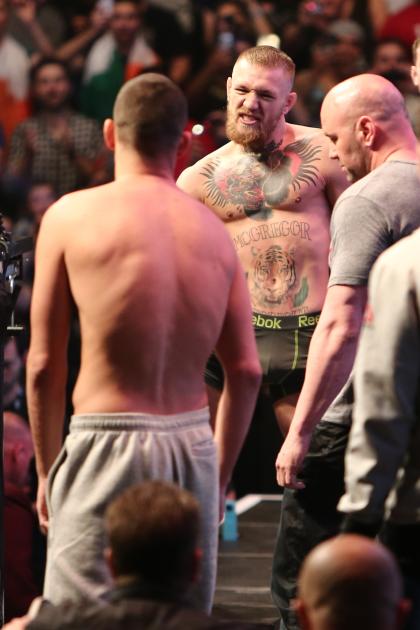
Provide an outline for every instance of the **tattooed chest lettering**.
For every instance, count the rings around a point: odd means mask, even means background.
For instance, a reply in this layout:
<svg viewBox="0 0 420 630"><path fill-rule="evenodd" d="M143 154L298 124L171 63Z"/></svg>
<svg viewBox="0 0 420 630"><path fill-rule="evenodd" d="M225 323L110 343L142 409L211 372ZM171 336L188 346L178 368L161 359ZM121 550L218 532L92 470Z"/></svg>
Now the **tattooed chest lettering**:
<svg viewBox="0 0 420 630"><path fill-rule="evenodd" d="M282 220L284 221L265 223L251 228L238 233L232 238L237 252L246 246L254 244L259 241L282 237L288 237L292 236L297 238L311 241L310 231L310 227L309 223L301 221L292 221Z"/></svg>
<svg viewBox="0 0 420 630"><path fill-rule="evenodd" d="M217 158L208 163L201 173L205 180L204 187L207 204L215 208L223 209L227 220L242 216L247 216L257 221L268 220L272 215L272 209L279 207L289 199L292 194L296 196L295 201L299 203L304 186L316 186L319 176L317 163L320 159L321 147L312 145L309 140L303 139L287 145L283 150L277 148L266 155L244 154L230 163Z"/></svg>

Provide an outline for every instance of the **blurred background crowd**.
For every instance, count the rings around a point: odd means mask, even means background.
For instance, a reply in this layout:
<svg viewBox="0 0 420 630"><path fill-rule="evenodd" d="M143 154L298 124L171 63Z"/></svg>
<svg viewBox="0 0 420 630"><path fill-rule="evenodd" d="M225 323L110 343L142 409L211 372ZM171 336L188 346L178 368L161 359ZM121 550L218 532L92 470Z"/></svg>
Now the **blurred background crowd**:
<svg viewBox="0 0 420 630"><path fill-rule="evenodd" d="M225 143L225 84L236 58L244 49L262 43L282 47L295 61L298 102L288 117L289 122L318 127L320 106L329 89L347 77L363 72L379 73L394 83L404 95L416 134L420 136L420 97L410 78L411 44L420 34L420 2L401 0L0 0L0 206L6 227L16 239L36 235L43 213L56 198L69 192L109 181L113 175L113 158L103 145L101 125L111 115L114 99L124 81L145 71L162 71L182 87L188 99L192 140L190 149L178 171ZM33 253L25 256L23 285L17 305L16 319L26 325L24 333L6 343L4 384L5 432L6 533L7 543L6 561L6 618L25 613L29 601L41 590L43 550L32 509L35 487L31 464L32 455L24 391L24 368L29 339L29 311L34 262ZM69 397L78 369L78 328L75 320L70 352Z"/></svg>

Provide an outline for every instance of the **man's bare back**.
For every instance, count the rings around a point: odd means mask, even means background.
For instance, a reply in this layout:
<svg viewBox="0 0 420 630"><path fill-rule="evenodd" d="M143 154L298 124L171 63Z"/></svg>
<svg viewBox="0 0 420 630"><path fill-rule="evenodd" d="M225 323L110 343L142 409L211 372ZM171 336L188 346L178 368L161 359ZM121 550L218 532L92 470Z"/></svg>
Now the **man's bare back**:
<svg viewBox="0 0 420 630"><path fill-rule="evenodd" d="M114 105L114 120L106 120L103 133L108 148L115 151L116 182L64 197L47 211L40 228L36 251L36 268L31 313L31 341L27 365L27 387L29 414L34 440L38 478L37 508L42 529L50 528L44 594L53 602L102 597L111 581L104 560L105 539L101 517L107 504L126 486L152 478L173 481L191 490L200 502L203 568L193 596L196 605L210 611L216 576L218 518L223 509L226 488L250 422L260 382L260 370L251 321L251 307L244 274L224 226L210 210L175 187L173 176L177 151L186 146L187 105L182 91L163 75L148 73L124 84ZM74 393L74 412L66 439L62 445L67 369L67 346L73 302L78 312L81 330L81 369ZM227 376L221 400L215 434L211 429L203 376L206 360L215 346Z"/></svg>
<svg viewBox="0 0 420 630"><path fill-rule="evenodd" d="M132 176L95 189L76 193L63 199L50 210L46 220L49 236L61 248L73 298L80 316L82 347L81 369L74 393L75 413L139 411L166 414L201 408L207 404L202 375L205 363L216 342L224 320L228 295L235 276L236 257L228 237L217 219L204 207L179 190L174 184L150 175L141 177Z"/></svg>
<svg viewBox="0 0 420 630"><path fill-rule="evenodd" d="M286 316L317 312L321 309L326 291L328 275L329 224L332 201L345 185L343 177L328 156L327 142L320 130L287 124L282 147L274 149L266 156L247 152L240 146L232 142L206 157L185 171L178 180L180 187L205 203L225 222L246 274L254 312L276 316Z"/></svg>

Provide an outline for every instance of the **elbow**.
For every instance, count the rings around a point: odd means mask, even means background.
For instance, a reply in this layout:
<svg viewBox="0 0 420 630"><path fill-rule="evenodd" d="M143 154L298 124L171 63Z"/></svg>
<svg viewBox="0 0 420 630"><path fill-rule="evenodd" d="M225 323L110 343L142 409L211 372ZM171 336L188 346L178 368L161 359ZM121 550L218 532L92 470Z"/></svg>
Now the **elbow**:
<svg viewBox="0 0 420 630"><path fill-rule="evenodd" d="M65 362L56 363L49 354L41 352L30 352L28 354L26 374L26 381L28 393L36 391L50 391L58 386L61 387L66 378L66 371Z"/></svg>
<svg viewBox="0 0 420 630"><path fill-rule="evenodd" d="M245 388L249 391L253 390L258 392L262 379L262 372L260 363L258 357L254 358L256 359L240 362L230 374L231 380L237 382L240 387Z"/></svg>
<svg viewBox="0 0 420 630"><path fill-rule="evenodd" d="M359 338L361 326L361 322L351 319L344 321L333 321L325 326L325 333L326 340L328 340L330 344L338 348L342 348L348 346L356 345Z"/></svg>
<svg viewBox="0 0 420 630"><path fill-rule="evenodd" d="M29 351L27 361L26 371L27 377L27 383L28 387L37 387L46 379L50 369L50 359L48 355L44 353L37 353Z"/></svg>

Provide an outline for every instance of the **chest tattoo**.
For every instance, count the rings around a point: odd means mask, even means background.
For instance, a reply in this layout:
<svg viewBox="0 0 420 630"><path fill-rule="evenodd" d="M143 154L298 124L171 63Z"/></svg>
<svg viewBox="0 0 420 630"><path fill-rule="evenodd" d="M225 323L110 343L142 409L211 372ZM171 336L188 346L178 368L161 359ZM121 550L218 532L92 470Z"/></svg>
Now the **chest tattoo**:
<svg viewBox="0 0 420 630"><path fill-rule="evenodd" d="M288 199L291 194L299 194L304 186L316 185L320 173L316 164L320 159L321 147L312 145L308 139L302 139L286 146L283 150L276 148L267 155L245 154L229 163L218 158L212 160L206 165L201 173L205 179L204 186L208 203L214 207L226 209L226 220L245 215L257 221L268 220L272 215L272 208L278 207Z"/></svg>

